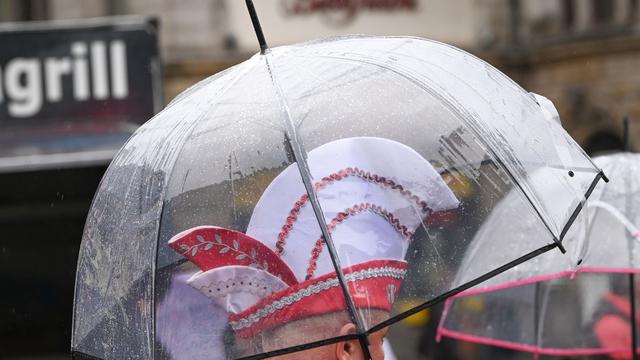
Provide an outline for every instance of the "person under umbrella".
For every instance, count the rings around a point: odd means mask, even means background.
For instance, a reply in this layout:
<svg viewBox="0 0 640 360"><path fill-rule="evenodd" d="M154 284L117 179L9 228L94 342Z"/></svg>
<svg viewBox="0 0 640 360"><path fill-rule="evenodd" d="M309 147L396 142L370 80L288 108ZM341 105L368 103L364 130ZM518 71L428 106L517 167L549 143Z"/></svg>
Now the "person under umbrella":
<svg viewBox="0 0 640 360"><path fill-rule="evenodd" d="M638 327L638 316L632 316L631 309L632 308L630 299L636 298L640 298L638 278L632 280L636 282L633 286L635 293L630 295L630 287L629 280L627 276L620 275L611 277L610 288L600 298L592 317L593 321L588 323L584 330L592 336L595 344L596 342L601 347L607 349L619 349L619 351L609 353L606 357L612 359L628 359L632 358L629 349L633 348L632 331L632 327Z"/></svg>
<svg viewBox="0 0 640 360"><path fill-rule="evenodd" d="M356 329L348 313L330 258L323 249L322 237L295 166L290 166L272 181L256 206L246 234L228 229L211 226L195 227L174 236L169 242L171 247L197 265L202 270L186 281L229 313L230 324L235 334L235 356L244 356L285 348L303 343L310 329L323 338L342 337L353 334ZM397 142L379 138L349 138L328 143L310 152L308 162L315 172L313 177L322 180L315 185L324 208L336 247L342 258L350 260L350 266L343 269L357 309L368 324L387 320L407 268L404 257L416 227L427 218L457 207L458 201L432 166L413 150ZM358 340L349 340L309 350L304 354L312 359L359 359L364 358ZM385 329L370 335L370 354L375 359L382 358ZM400 161L406 164L404 173L393 173L393 164ZM294 359L302 354L292 354Z"/></svg>

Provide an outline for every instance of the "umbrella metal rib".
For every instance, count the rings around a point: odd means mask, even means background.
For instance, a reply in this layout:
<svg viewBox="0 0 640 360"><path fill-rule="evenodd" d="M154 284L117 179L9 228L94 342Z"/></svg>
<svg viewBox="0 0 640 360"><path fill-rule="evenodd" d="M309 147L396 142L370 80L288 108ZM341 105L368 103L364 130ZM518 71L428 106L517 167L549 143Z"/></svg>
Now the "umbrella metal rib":
<svg viewBox="0 0 640 360"><path fill-rule="evenodd" d="M633 273L629 274L630 302L630 318L631 329L632 359L634 360L638 360L637 343L637 330L636 317L635 290L635 277Z"/></svg>
<svg viewBox="0 0 640 360"><path fill-rule="evenodd" d="M557 243L556 242L543 246L524 255L476 278L451 290L444 293L424 303L390 318L370 328L367 332L369 333L373 333L391 325L408 317L423 310L431 307L442 302L447 299L502 273L512 268L547 252L557 247Z"/></svg>
<svg viewBox="0 0 640 360"><path fill-rule="evenodd" d="M561 243L569 229L575 220L595 188L600 179L608 183L610 181L606 176L602 170L601 170L596 176L585 193L584 197L578 204L571 215L567 222L563 228L558 239L559 242ZM554 241L556 241L555 238L554 236ZM563 253L566 251L562 251Z"/></svg>
<svg viewBox="0 0 640 360"><path fill-rule="evenodd" d="M364 324L356 311L354 303L346 283L340 262L319 201L312 182L312 179L306 157L306 152L302 143L298 136L287 102L282 90L276 80L269 59L268 55L265 55L265 63L275 89L284 109L286 119L285 124L285 136L286 143L297 165L299 171L311 205L318 223L333 265L351 318L355 325L359 340L366 359L371 359L371 355L368 348L369 342Z"/></svg>
<svg viewBox="0 0 640 360"><path fill-rule="evenodd" d="M343 292L349 313L357 328L357 337L361 344L362 349L366 358L371 360L371 355L368 348L369 343L364 326L355 309L354 304L346 284L339 260L318 199L311 181L311 177L305 155L306 153L301 142L299 140L284 96L274 77L268 58L265 56L265 63L273 84L285 110L286 119L285 123L286 131L285 137L286 143L298 167L305 188L320 228L332 262L334 266L340 286ZM260 47L262 56L266 54L268 48L256 10L252 0L245 0L246 4ZM295 347L290 351L283 349L281 353L288 353L299 349ZM309 345L309 348L322 345L320 344L313 346Z"/></svg>
<svg viewBox="0 0 640 360"><path fill-rule="evenodd" d="M541 308L540 304L541 300L540 287L541 286L539 282L536 282L534 290L534 304L533 308L534 326L533 333L534 339L534 343L537 350L540 346L541 332L540 320L541 318ZM536 359L539 355L539 354L536 349L535 355Z"/></svg>

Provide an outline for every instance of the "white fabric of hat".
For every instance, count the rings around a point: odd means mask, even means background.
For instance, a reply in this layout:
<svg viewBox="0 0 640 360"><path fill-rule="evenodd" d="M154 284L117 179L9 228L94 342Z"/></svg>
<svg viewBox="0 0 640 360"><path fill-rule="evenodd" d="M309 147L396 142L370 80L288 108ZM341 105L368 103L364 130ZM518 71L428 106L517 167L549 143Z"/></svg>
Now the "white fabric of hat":
<svg viewBox="0 0 640 360"><path fill-rule="evenodd" d="M226 266L202 272L198 272L187 281L189 285L200 291L229 313L237 313L251 306L263 298L274 292L285 289L288 287L283 281L268 272L253 268L244 266Z"/></svg>
<svg viewBox="0 0 640 360"><path fill-rule="evenodd" d="M403 144L383 138L358 137L337 140L323 145L309 152L307 160L322 209L343 267L364 263L374 260L403 260L416 228L432 213L456 208L459 202L431 164L415 151ZM324 243L318 222L304 187L297 164L291 164L270 183L255 207L246 234L212 226L203 226L190 229L174 236L168 243L187 247L178 251L186 255L195 246L179 243L201 231L200 241L228 242L235 237L245 237L232 240L233 246L237 252L246 245L245 251L250 252L263 245L272 251L272 265L289 274L288 280L279 277L273 268L267 269L262 263L255 267L229 263L196 273L187 282L228 312L236 314L247 309L269 295L310 279L336 271Z"/></svg>
<svg viewBox="0 0 640 360"><path fill-rule="evenodd" d="M316 184L318 197L327 223L335 223L332 238L340 257L343 267L377 259L403 260L412 234L430 212L456 208L459 202L432 165L415 151L403 144L387 139L368 137L358 137L337 140L323 145L308 153L309 170ZM246 234L259 240L275 251L278 247L278 239L297 202L306 195L297 165L292 164L273 180L262 196L255 208ZM291 267L299 282L309 278L310 262L313 250L321 236L321 231L311 205L308 199L300 208L284 241L279 244L283 249L281 257ZM320 252L313 278L335 270L328 253L325 249ZM340 223L334 220L348 209L356 209ZM331 180L331 174L348 174ZM429 209L421 207L425 202Z"/></svg>

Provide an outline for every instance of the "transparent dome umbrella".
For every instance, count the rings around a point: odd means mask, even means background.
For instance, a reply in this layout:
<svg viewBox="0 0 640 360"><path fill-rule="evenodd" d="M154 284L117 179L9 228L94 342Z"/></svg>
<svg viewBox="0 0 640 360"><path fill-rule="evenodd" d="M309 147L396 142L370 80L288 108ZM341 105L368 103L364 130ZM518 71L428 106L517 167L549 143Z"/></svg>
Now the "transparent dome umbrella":
<svg viewBox="0 0 640 360"><path fill-rule="evenodd" d="M562 257L550 252L511 269L481 285L460 294L453 300L449 300L438 332L439 336L444 336L544 355L569 356L607 355L613 358L631 358L633 345L637 343L637 323L636 312L639 289L634 274L640 273L640 233L636 225L640 223L640 180L640 155L628 153L598 157L594 161L613 179L609 184L597 186L563 242L569 253ZM538 236L530 224L512 215L509 220L509 194L495 208L492 217L499 216L501 221L510 221L509 237L488 228L493 220L488 220L478 234L477 242L505 243L518 240L520 236ZM457 279L463 282L465 269Z"/></svg>
<svg viewBox="0 0 640 360"><path fill-rule="evenodd" d="M205 80L178 96L168 107L140 128L114 158L97 192L85 227L77 271L72 342L74 355L102 358L186 358L203 352L185 347L217 348L211 358L265 357L302 350L322 354L342 348L371 358L380 355L381 338L389 325L531 258L561 246L561 240L595 184L604 176L555 120L552 104L523 90L492 66L454 47L424 39L352 36L268 49L240 64ZM503 261L483 262L464 284L451 283L471 240L502 196L516 191L519 217L531 219L542 236L518 240ZM545 191L549 185L565 194L560 200ZM395 306L402 303L418 304L410 308Z"/></svg>

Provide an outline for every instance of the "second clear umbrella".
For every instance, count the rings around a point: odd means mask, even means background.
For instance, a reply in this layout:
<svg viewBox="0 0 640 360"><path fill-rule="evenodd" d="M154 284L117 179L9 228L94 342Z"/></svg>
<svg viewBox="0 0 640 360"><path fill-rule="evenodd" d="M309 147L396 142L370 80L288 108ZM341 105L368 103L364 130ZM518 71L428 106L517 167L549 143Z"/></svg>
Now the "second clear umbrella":
<svg viewBox="0 0 640 360"><path fill-rule="evenodd" d="M637 343L637 317L634 311L640 292L635 273L640 273L640 234L636 224L640 224L640 180L640 155L627 153L600 157L593 159L613 178L609 184L596 187L585 209L566 238L567 244L571 244L569 256L563 257L548 253L512 269L478 288L469 290L448 303L438 333L442 336L550 356L601 356L618 359L631 358L633 345ZM525 222L514 219L513 234L536 234ZM485 237L497 242L505 236L486 228L476 240L482 242ZM497 207L496 214L503 214L500 209L509 209L508 200Z"/></svg>

